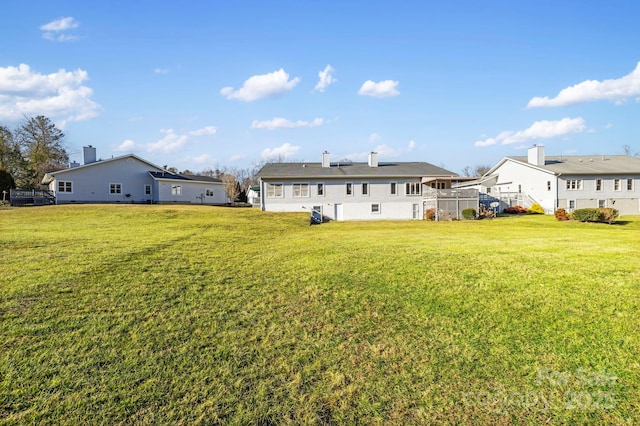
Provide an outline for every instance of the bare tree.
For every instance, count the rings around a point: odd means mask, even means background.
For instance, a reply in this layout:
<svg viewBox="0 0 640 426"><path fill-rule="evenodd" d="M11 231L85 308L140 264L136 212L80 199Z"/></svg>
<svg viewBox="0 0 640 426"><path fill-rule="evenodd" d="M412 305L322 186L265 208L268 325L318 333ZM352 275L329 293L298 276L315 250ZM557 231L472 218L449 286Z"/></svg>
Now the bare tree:
<svg viewBox="0 0 640 426"><path fill-rule="evenodd" d="M463 176L470 177L477 177L482 176L488 172L491 168L491 166L487 165L476 165L476 166L472 168L469 166L464 167L462 170Z"/></svg>
<svg viewBox="0 0 640 426"><path fill-rule="evenodd" d="M240 186L235 175L232 173L226 173L222 175L221 179L224 185L227 196L232 204L234 203L240 194L241 191Z"/></svg>

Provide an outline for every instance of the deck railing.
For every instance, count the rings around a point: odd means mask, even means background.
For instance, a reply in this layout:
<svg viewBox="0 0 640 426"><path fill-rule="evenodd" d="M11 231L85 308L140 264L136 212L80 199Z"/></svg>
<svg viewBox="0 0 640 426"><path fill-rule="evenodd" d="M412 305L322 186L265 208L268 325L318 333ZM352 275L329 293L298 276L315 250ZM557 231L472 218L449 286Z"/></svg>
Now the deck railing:
<svg viewBox="0 0 640 426"><path fill-rule="evenodd" d="M51 192L47 190L41 190L33 189L29 190L15 189L10 189L10 203L12 206L33 205L40 205L55 204L55 195Z"/></svg>
<svg viewBox="0 0 640 426"><path fill-rule="evenodd" d="M464 198L473 198L477 199L479 195L479 191L476 189L436 189L428 188L423 190L423 198L432 199L451 198L449 199Z"/></svg>

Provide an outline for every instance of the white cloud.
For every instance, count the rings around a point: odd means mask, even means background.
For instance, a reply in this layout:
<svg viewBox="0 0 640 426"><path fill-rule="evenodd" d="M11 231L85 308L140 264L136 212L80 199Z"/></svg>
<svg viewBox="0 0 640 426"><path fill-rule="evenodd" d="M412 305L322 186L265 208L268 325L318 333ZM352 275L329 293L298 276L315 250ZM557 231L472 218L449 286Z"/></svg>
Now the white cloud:
<svg viewBox="0 0 640 426"><path fill-rule="evenodd" d="M237 154L229 157L229 161L233 162L247 158L247 155L243 154Z"/></svg>
<svg viewBox="0 0 640 426"><path fill-rule="evenodd" d="M115 148L116 151L121 152L132 152L138 150L138 147L136 143L132 140L128 139L123 142Z"/></svg>
<svg viewBox="0 0 640 426"><path fill-rule="evenodd" d="M356 161L363 161L368 159L368 156L371 151L378 153L379 158L393 158L398 157L407 152L404 148L394 148L389 146L385 144L380 144L370 151L353 153L347 155L344 157ZM411 146L411 143L408 145Z"/></svg>
<svg viewBox="0 0 640 426"><path fill-rule="evenodd" d="M267 97L278 95L292 89L300 80L297 76L290 81L289 74L282 69L263 75L256 75L251 77L244 82L242 88L235 90L231 87L225 87L219 92L228 99L235 99L247 102L250 102Z"/></svg>
<svg viewBox="0 0 640 426"><path fill-rule="evenodd" d="M319 80L314 89L315 90L320 92L324 92L329 85L338 81L330 74L336 70L328 64L323 70L318 72Z"/></svg>
<svg viewBox="0 0 640 426"><path fill-rule="evenodd" d="M530 100L528 104L528 108L542 107L556 107L602 100L609 100L619 105L630 98L637 98L640 94L640 61L634 70L629 74L617 79L610 79L601 81L593 80L587 80L561 90L555 98L543 97L535 97Z"/></svg>
<svg viewBox="0 0 640 426"><path fill-rule="evenodd" d="M169 71L167 69L159 68L155 68L154 71L154 73L159 74L168 74Z"/></svg>
<svg viewBox="0 0 640 426"><path fill-rule="evenodd" d="M161 132L165 134L165 136L157 141L147 145L147 151L151 152L156 151L160 151L165 153L169 153L174 152L183 147L186 143L188 139L188 136L175 133L173 129L161 129Z"/></svg>
<svg viewBox="0 0 640 426"><path fill-rule="evenodd" d="M134 117L130 117L128 121L131 122L137 122L142 121L145 119L141 116L132 116Z"/></svg>
<svg viewBox="0 0 640 426"><path fill-rule="evenodd" d="M191 162L192 163L201 165L202 164L211 164L215 162L215 158L211 156L208 154L203 154L198 156L192 157L187 157L187 161Z"/></svg>
<svg viewBox="0 0 640 426"><path fill-rule="evenodd" d="M407 152L411 152L415 149L416 145L415 141L413 140L411 140L408 145L407 150Z"/></svg>
<svg viewBox="0 0 640 426"><path fill-rule="evenodd" d="M360 87L358 94L364 96L369 96L373 97L382 98L391 97L399 95L400 93L396 88L399 83L398 81L388 80L381 81L377 83L370 80L368 80Z"/></svg>
<svg viewBox="0 0 640 426"><path fill-rule="evenodd" d="M61 42L74 40L78 37L65 32L79 27L79 23L72 17L64 17L50 22L39 27L43 32L42 37L48 40Z"/></svg>
<svg viewBox="0 0 640 426"><path fill-rule="evenodd" d="M306 121L298 120L294 122L284 118L276 117L271 120L260 121L254 120L251 125L251 128L260 129L264 129L273 130L283 128L311 127L315 127L320 126L324 124L324 119L320 118L317 118L311 121Z"/></svg>
<svg viewBox="0 0 640 426"><path fill-rule="evenodd" d="M285 158L289 158L296 154L300 150L300 146L295 146L288 143L285 143L279 147L273 148L267 148L262 151L261 157L264 159L270 159L280 157Z"/></svg>
<svg viewBox="0 0 640 426"><path fill-rule="evenodd" d="M26 64L21 64L17 67L0 68L0 120L16 120L24 116L43 115L62 122L82 121L97 117L101 110L101 106L92 100L93 90L82 84L89 78L87 72L81 69L69 72L63 69L51 74L42 74L35 72Z"/></svg>
<svg viewBox="0 0 640 426"><path fill-rule="evenodd" d="M376 133L372 133L369 137L369 142L374 142L379 140L382 139L382 136Z"/></svg>
<svg viewBox="0 0 640 426"><path fill-rule="evenodd" d="M504 131L494 138L490 138L475 142L475 147L484 147L494 145L498 143L505 145L528 142L540 139L547 139L574 133L579 133L584 131L586 127L584 119L580 117L576 118L565 118L555 121L551 121L545 120L534 122L529 128L515 132L513 131Z"/></svg>
<svg viewBox="0 0 640 426"><path fill-rule="evenodd" d="M194 136L198 136L213 135L217 132L217 128L214 126L205 126L205 127L195 130L189 132L189 135Z"/></svg>

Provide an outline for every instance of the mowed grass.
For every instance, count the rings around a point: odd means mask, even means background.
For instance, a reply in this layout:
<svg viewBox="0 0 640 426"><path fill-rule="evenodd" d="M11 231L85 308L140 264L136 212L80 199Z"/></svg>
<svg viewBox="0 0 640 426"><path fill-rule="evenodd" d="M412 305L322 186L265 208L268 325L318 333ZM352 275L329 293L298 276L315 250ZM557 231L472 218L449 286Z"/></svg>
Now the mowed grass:
<svg viewBox="0 0 640 426"><path fill-rule="evenodd" d="M487 424L637 424L640 420L640 217L624 218L616 225L558 222L551 216L504 217L492 220L437 223L423 221L332 223L309 227L307 214L274 214L255 210L204 207L119 205L115 206L57 206L0 210L0 424Z"/></svg>

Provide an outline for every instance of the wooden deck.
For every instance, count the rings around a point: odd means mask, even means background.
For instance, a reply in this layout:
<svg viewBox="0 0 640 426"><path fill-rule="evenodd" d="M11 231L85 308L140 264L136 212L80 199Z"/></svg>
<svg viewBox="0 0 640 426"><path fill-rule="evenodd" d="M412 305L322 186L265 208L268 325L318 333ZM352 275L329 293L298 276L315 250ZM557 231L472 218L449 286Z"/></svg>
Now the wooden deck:
<svg viewBox="0 0 640 426"><path fill-rule="evenodd" d="M10 189L10 206L27 206L32 205L34 206L55 204L55 198L54 194L47 190L28 190Z"/></svg>

